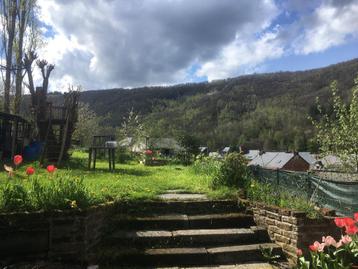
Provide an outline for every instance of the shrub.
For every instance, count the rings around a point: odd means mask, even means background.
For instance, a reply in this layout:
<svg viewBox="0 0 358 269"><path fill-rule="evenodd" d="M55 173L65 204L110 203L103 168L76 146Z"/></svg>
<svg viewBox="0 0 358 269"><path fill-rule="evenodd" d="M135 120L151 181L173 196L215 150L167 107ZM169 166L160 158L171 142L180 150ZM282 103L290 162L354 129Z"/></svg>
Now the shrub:
<svg viewBox="0 0 358 269"><path fill-rule="evenodd" d="M217 188L221 186L235 187L242 188L246 187L250 175L246 160L244 156L238 153L230 153L225 157L221 166L218 172L215 176L212 183L212 188Z"/></svg>
<svg viewBox="0 0 358 269"><path fill-rule="evenodd" d="M214 179L219 172L220 168L222 164L222 161L208 156L198 155L192 167L193 171L198 174L203 174L208 176L212 176Z"/></svg>

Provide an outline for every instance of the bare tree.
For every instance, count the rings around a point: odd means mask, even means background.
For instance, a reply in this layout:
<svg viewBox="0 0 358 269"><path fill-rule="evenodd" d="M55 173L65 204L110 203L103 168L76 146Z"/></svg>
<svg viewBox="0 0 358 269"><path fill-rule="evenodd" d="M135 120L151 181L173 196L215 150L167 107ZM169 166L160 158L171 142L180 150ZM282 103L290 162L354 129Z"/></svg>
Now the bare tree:
<svg viewBox="0 0 358 269"><path fill-rule="evenodd" d="M38 57L36 53L32 50L26 53L25 54L23 62L27 74L28 80L28 84L27 86L30 92L31 97L31 101L32 107L35 107L36 105L36 96L34 83L33 78L33 73L32 67L33 63L37 58Z"/></svg>
<svg viewBox="0 0 358 269"><path fill-rule="evenodd" d="M20 111L22 92L23 79L25 75L26 70L23 59L24 57L24 53L27 49L28 51L36 49L36 47L38 36L36 29L35 8L36 10L36 0L19 0L17 8L17 34L15 37L15 57L17 69L16 68L15 83L15 93L14 108L14 112L18 114ZM28 44L25 44L25 39L28 35Z"/></svg>
<svg viewBox="0 0 358 269"><path fill-rule="evenodd" d="M49 63L45 60L39 60L36 62L38 67L40 68L43 79L43 82L42 89L45 95L47 94L48 90L49 77L55 66L52 64L47 64Z"/></svg>
<svg viewBox="0 0 358 269"><path fill-rule="evenodd" d="M13 52L15 33L16 24L17 8L17 0L1 0L1 7L3 31L2 40L5 51L6 58L5 69L4 94L4 111L8 113L10 112L10 98L11 78L11 74L13 67Z"/></svg>

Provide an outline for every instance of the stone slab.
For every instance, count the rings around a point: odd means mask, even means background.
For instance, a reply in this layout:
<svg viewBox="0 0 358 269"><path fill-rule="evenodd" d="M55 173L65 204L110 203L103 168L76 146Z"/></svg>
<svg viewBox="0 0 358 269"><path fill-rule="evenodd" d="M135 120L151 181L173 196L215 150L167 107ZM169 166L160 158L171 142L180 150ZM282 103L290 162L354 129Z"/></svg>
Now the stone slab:
<svg viewBox="0 0 358 269"><path fill-rule="evenodd" d="M202 194L184 193L167 193L159 195L159 198L163 200L167 200L184 201L189 201L204 200L208 200L208 198L206 195Z"/></svg>

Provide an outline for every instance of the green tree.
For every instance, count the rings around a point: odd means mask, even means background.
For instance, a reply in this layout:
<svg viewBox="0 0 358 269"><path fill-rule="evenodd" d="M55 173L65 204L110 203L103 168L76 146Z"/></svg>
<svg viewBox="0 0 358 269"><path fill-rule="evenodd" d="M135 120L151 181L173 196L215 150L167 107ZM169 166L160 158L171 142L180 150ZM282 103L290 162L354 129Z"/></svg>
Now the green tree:
<svg viewBox="0 0 358 269"><path fill-rule="evenodd" d="M81 146L85 146L87 147L91 145L92 141L94 135L98 134L101 127L100 128L101 117L97 116L97 115L94 111L90 109L89 105L84 103L80 103L78 109L78 120L76 124L75 130L73 135L73 139L78 140L79 140Z"/></svg>
<svg viewBox="0 0 358 269"><path fill-rule="evenodd" d="M342 161L345 169L353 169L358 172L358 76L352 89L352 98L350 104L345 104L340 96L338 95L337 82L335 81L331 84L331 88L333 103L333 111L332 115L322 112L322 108L320 104L317 104L318 110L322 115L321 119L318 121L312 119L312 122L316 129L316 140L320 147L320 151L325 155L332 154L338 156Z"/></svg>
<svg viewBox="0 0 358 269"><path fill-rule="evenodd" d="M127 117L123 117L123 120L120 127L118 128L117 133L118 138L122 138L131 137L136 141L146 136L146 132L140 116L139 114L135 112L133 108L131 108L131 109L128 113Z"/></svg>

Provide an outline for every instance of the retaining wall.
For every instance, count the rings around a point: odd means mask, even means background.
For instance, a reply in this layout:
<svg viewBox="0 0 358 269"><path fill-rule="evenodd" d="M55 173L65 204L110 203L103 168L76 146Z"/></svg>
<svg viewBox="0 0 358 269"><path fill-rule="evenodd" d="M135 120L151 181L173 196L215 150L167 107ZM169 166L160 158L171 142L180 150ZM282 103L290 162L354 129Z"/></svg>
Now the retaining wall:
<svg viewBox="0 0 358 269"><path fill-rule="evenodd" d="M94 247L99 243L102 235L102 229L104 225L108 210L112 208L112 204L98 205L85 210L73 210L45 212L18 213L0 214L0 265L15 262L19 260L47 260L79 263L83 264L90 263L93 256Z"/></svg>
<svg viewBox="0 0 358 269"><path fill-rule="evenodd" d="M341 237L341 231L334 223L334 217L329 215L334 215L334 212L330 211L325 212L327 215L318 219L309 219L305 213L262 204L257 203L252 205L253 216L257 224L266 228L271 239L273 241L282 247L283 251L286 255L290 262L295 263L297 262L297 257L296 253L297 249L302 249L304 254L308 255L308 246L312 244L316 240L321 242L323 236L330 235L337 239Z"/></svg>

